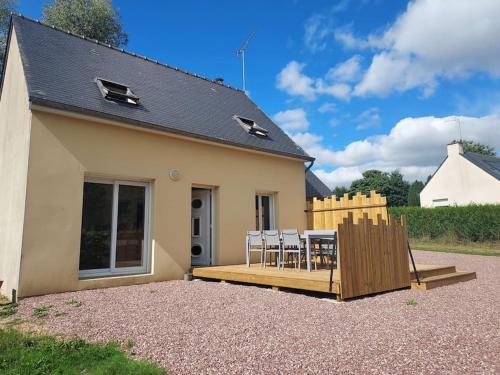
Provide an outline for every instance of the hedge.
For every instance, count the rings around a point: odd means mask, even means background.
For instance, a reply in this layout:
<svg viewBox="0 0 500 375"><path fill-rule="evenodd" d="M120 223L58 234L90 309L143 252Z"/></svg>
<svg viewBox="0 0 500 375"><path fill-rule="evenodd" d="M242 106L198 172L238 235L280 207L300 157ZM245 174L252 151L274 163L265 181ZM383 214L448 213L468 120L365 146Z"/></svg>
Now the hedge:
<svg viewBox="0 0 500 375"><path fill-rule="evenodd" d="M478 205L428 208L414 207L389 207L389 213L399 219L402 214L406 217L408 225L409 238L427 238L434 239L442 237L455 238L460 241L470 241L477 242L496 241L500 241L500 204L490 204L486 205Z"/></svg>

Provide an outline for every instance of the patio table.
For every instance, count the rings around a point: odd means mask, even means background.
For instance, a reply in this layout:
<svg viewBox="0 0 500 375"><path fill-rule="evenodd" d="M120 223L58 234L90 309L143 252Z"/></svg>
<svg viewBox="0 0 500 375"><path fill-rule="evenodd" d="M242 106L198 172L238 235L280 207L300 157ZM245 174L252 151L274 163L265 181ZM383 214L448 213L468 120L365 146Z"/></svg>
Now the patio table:
<svg viewBox="0 0 500 375"><path fill-rule="evenodd" d="M336 238L337 230L305 230L302 236L306 242L306 253L307 269L310 273L311 269L311 239L327 239L332 240Z"/></svg>

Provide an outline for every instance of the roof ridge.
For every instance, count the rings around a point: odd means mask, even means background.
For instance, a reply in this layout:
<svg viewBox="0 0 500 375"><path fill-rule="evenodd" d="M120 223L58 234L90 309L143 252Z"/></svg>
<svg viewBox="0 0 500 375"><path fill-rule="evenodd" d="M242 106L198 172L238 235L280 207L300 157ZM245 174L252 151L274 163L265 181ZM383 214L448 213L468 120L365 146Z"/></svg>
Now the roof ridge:
<svg viewBox="0 0 500 375"><path fill-rule="evenodd" d="M39 20L28 17L20 13L11 12L11 16L20 18L55 30L102 46L116 51L121 53L141 59L164 67L170 69L180 72L184 74L210 82L242 93L244 92L243 90L210 78L175 67L168 64L159 62L158 60L149 58L146 56L140 55L134 52L128 51L122 48L119 48L82 35L76 34L67 30L62 29L53 25L47 24Z"/></svg>

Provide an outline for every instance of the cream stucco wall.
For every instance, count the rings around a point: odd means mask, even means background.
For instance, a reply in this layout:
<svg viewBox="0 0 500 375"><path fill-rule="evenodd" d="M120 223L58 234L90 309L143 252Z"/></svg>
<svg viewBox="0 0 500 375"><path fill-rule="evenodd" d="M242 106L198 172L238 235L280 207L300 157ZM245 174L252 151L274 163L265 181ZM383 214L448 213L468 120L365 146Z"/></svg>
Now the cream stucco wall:
<svg viewBox="0 0 500 375"><path fill-rule="evenodd" d="M30 132L30 120L31 114L28 107L28 93L15 32L12 31L0 104L0 279L3 283L0 293L10 298L13 289L17 290L21 255L27 174Z"/></svg>
<svg viewBox="0 0 500 375"><path fill-rule="evenodd" d="M303 161L177 138L171 136L33 110L26 208L19 292L23 296L82 289L181 278L191 265L190 247L191 239L191 189L194 184L215 187L216 214L215 237L215 260L217 264L244 263L244 233L255 226L255 192L276 192L276 223L279 228L290 227L303 230L306 224L304 211L305 207L304 167ZM146 275L80 280L78 274L83 182L86 176L98 176L128 180L150 181L152 185L152 265L151 274ZM172 167L181 170L180 181L172 181L167 174Z"/></svg>
<svg viewBox="0 0 500 375"><path fill-rule="evenodd" d="M494 203L500 203L500 181L473 164L461 155L462 150L458 144L453 144L448 146L448 157L422 191L420 197L422 207L433 207L444 204L447 205L467 205L473 203L477 204ZM438 199L448 199L448 202L432 202Z"/></svg>

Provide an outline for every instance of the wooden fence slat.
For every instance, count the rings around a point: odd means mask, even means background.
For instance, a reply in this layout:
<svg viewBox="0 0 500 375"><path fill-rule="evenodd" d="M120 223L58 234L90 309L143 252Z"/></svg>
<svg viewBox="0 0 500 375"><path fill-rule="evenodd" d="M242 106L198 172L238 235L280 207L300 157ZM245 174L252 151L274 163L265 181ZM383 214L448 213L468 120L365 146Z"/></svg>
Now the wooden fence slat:
<svg viewBox="0 0 500 375"><path fill-rule="evenodd" d="M313 200L308 202L306 211L308 227L310 229L337 229L339 224L343 222L343 219L347 217L348 212L352 212L353 216L354 222L363 217L366 212L369 218L377 225L379 220L378 215L380 214L383 220L387 220L388 218L386 203L386 197L384 197L374 191L372 191L368 197L360 193L358 193L351 198L346 192L342 197L333 196L322 199L313 198Z"/></svg>
<svg viewBox="0 0 500 375"><path fill-rule="evenodd" d="M340 273L340 284L341 298L345 299L385 291L397 289L410 286L410 279L409 260L407 250L407 239L405 221L399 223L390 216L387 222L378 218L378 225L369 218L368 213L364 213L362 218L354 221L354 214L350 211L347 216L338 227L338 269Z"/></svg>

